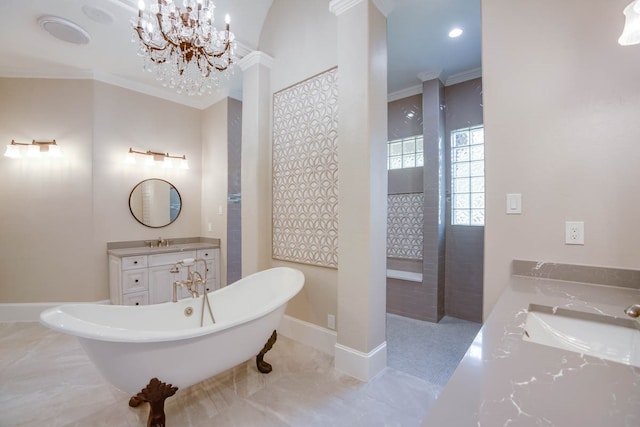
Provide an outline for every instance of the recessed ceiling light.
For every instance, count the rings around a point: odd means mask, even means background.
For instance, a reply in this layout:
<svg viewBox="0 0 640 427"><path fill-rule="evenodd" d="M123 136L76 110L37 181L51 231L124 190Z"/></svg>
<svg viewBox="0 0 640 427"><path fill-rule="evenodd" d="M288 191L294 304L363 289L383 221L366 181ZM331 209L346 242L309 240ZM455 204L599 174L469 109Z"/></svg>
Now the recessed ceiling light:
<svg viewBox="0 0 640 427"><path fill-rule="evenodd" d="M63 18L52 16L43 16L38 19L39 25L52 36L58 39L69 43L78 44L88 44L90 40L90 35L82 28L76 24Z"/></svg>
<svg viewBox="0 0 640 427"><path fill-rule="evenodd" d="M451 30L448 35L451 38L456 38L463 34L463 30L459 28L455 28Z"/></svg>

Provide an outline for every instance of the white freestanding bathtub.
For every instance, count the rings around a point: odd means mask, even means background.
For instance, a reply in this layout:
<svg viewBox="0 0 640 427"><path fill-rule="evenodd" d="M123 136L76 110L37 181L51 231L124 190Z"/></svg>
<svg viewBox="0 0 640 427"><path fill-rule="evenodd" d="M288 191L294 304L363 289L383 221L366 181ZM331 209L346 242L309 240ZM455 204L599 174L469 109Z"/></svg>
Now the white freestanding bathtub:
<svg viewBox="0 0 640 427"><path fill-rule="evenodd" d="M213 324L205 307L204 326L200 326L203 296L155 305L141 306L121 306L90 304L67 304L44 311L39 318L44 325L60 332L77 336L82 346L101 374L114 386L132 395L138 393L153 377L180 388L187 387L239 364L258 354L280 322L288 301L302 289L305 276L298 270L282 267L255 273L221 289L208 293L215 320Z"/></svg>

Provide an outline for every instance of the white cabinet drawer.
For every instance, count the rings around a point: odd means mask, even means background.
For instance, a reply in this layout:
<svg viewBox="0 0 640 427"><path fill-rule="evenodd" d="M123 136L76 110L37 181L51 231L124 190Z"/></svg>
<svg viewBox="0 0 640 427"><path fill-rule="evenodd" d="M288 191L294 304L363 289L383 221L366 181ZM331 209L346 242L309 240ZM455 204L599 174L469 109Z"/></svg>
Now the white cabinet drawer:
<svg viewBox="0 0 640 427"><path fill-rule="evenodd" d="M143 268L147 267L147 256L134 256L130 257L122 257L122 270L126 270L138 268Z"/></svg>
<svg viewBox="0 0 640 427"><path fill-rule="evenodd" d="M177 263L177 262L187 258L195 258L196 254L196 251L184 251L180 252L175 252L159 254L149 255L149 266L170 265Z"/></svg>
<svg viewBox="0 0 640 427"><path fill-rule="evenodd" d="M126 270L122 272L122 290L123 294L148 290L148 269L144 269L132 270Z"/></svg>
<svg viewBox="0 0 640 427"><path fill-rule="evenodd" d="M123 305L147 305L149 301L148 298L148 292L138 292L134 293L123 295Z"/></svg>
<svg viewBox="0 0 640 427"><path fill-rule="evenodd" d="M203 249L197 250L197 258L205 259L207 262L211 261L215 259L218 251L218 249L214 248L210 249Z"/></svg>

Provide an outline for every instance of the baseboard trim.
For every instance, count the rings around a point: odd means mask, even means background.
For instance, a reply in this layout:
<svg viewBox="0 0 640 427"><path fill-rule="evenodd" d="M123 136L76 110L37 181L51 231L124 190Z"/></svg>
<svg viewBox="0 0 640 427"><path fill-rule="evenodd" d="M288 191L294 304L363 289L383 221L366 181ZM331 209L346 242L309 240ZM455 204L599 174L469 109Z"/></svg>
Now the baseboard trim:
<svg viewBox="0 0 640 427"><path fill-rule="evenodd" d="M52 302L48 303L6 303L0 304L0 322L38 322L40 318L40 313L46 309L65 304L70 304L72 303L56 302ZM110 304L110 300L92 302L96 304Z"/></svg>
<svg viewBox="0 0 640 427"><path fill-rule="evenodd" d="M335 347L337 340L337 334L336 332L290 316L284 315L277 333L309 346L326 354L333 356Z"/></svg>
<svg viewBox="0 0 640 427"><path fill-rule="evenodd" d="M373 378L379 373L387 367L387 346L386 341L368 353L364 353L349 347L336 343L335 348L335 369L362 381L367 382Z"/></svg>

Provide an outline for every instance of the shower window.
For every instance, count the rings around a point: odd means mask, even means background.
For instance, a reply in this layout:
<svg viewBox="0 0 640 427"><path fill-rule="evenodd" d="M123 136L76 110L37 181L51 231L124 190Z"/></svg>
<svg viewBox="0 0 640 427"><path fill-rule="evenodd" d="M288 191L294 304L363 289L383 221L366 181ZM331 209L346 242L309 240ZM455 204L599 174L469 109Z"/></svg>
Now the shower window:
<svg viewBox="0 0 640 427"><path fill-rule="evenodd" d="M484 168L484 126L477 126L463 129L458 129L451 132L451 191L452 197L451 210L451 225L483 226L485 221L485 191Z"/></svg>
<svg viewBox="0 0 640 427"><path fill-rule="evenodd" d="M423 135L419 135L413 137L388 141L388 169L396 169L418 167L422 167L424 164L423 141Z"/></svg>

